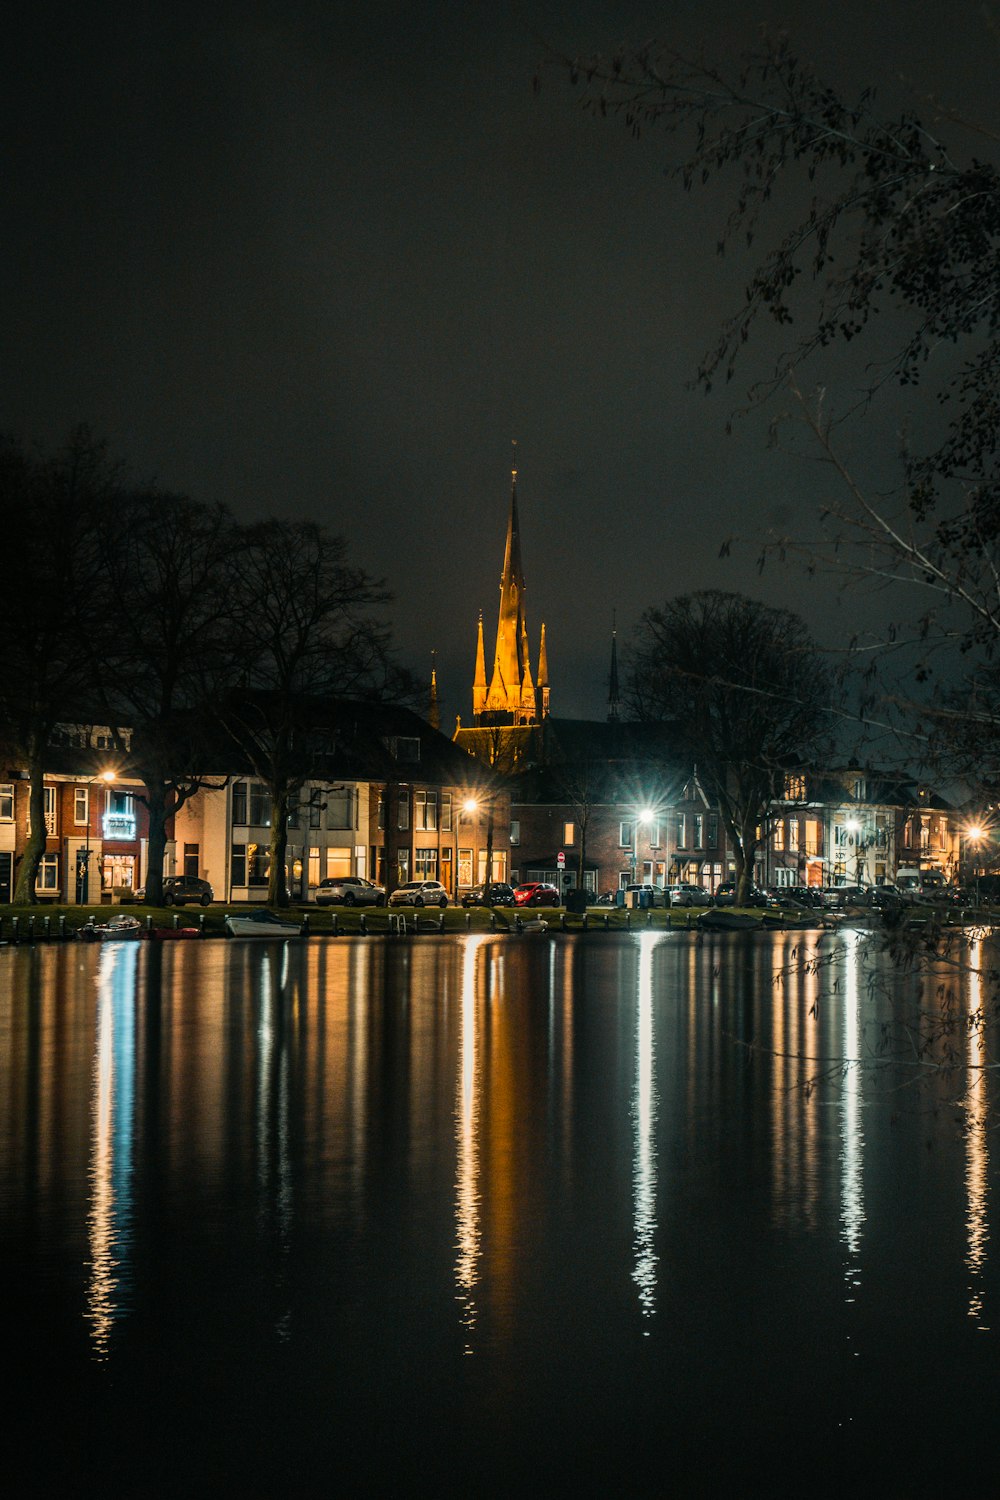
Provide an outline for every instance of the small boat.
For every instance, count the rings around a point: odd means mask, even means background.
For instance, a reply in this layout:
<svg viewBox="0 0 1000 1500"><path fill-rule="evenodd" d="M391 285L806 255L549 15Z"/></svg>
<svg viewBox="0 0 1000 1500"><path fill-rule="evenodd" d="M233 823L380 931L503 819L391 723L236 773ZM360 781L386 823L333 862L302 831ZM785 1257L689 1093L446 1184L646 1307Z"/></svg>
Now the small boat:
<svg viewBox="0 0 1000 1500"><path fill-rule="evenodd" d="M302 936L303 923L281 919L266 909L249 914L226 914L224 921L228 935L235 938L251 938L277 940L281 941Z"/></svg>
<svg viewBox="0 0 1000 1500"><path fill-rule="evenodd" d="M107 923L97 924L92 917L78 931L78 937L85 941L109 941L139 938L143 930L141 920L125 914L113 918Z"/></svg>
<svg viewBox="0 0 1000 1500"><path fill-rule="evenodd" d="M728 931L760 929L763 925L762 918L749 913L715 908L707 910L697 919L697 928L715 931Z"/></svg>
<svg viewBox="0 0 1000 1500"><path fill-rule="evenodd" d="M547 930L548 924L545 920L538 918L524 919L516 915L514 929L516 933L524 935L538 933L543 933Z"/></svg>

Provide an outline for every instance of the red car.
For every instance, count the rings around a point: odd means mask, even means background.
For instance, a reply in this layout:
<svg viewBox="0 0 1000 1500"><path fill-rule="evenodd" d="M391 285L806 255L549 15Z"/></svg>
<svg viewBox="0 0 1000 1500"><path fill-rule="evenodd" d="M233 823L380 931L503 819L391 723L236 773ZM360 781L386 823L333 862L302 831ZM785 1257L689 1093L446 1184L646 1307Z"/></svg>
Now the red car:
<svg viewBox="0 0 1000 1500"><path fill-rule="evenodd" d="M517 886L514 891L514 901L519 906L534 906L557 907L561 904L561 898L558 890L554 885L537 882L531 882Z"/></svg>

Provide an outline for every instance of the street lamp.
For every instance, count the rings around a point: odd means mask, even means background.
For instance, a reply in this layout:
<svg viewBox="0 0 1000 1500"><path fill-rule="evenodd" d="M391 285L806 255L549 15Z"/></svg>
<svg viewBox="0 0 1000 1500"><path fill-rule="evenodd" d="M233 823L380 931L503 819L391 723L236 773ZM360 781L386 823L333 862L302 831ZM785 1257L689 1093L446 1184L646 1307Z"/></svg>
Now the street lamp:
<svg viewBox="0 0 1000 1500"><path fill-rule="evenodd" d="M641 824L651 822L653 818L653 811L647 808L636 812L633 825L632 854L632 885L638 884L638 852L639 830Z"/></svg>
<svg viewBox="0 0 1000 1500"><path fill-rule="evenodd" d="M968 826L965 830L965 836L966 848L971 845L978 855L979 848L987 830L981 825L977 823ZM977 877L975 888L975 903L978 907L979 884ZM967 868L960 872L960 877L964 884L968 876ZM978 876L978 871L974 865L973 872L974 876ZM964 863L968 866L968 858Z"/></svg>
<svg viewBox="0 0 1000 1500"><path fill-rule="evenodd" d="M90 786L103 781L107 787L116 779L116 771L106 770L86 780L84 784L87 790L86 830L84 847L77 852L77 904L89 904L89 883L91 811Z"/></svg>
<svg viewBox="0 0 1000 1500"><path fill-rule="evenodd" d="M485 877L483 884L483 904L488 907L492 876L493 845L494 827L494 803L492 795L485 797L485 806L487 814ZM463 810L471 816L479 811L481 804L477 798L470 795L463 804Z"/></svg>

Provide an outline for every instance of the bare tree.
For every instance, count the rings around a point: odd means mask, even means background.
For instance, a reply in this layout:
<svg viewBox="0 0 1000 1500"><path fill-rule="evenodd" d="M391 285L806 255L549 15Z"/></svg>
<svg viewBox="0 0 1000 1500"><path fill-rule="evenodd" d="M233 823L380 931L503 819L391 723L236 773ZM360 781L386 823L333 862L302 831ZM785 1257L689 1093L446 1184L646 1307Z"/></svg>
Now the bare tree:
<svg viewBox="0 0 1000 1500"><path fill-rule="evenodd" d="M127 493L102 525L101 563L108 609L93 633L91 670L93 701L102 703L107 724L129 727L129 764L142 777L149 824L146 903L160 905L168 821L200 788L226 784L206 776L205 768L213 763L213 718L210 708L231 676L238 647L233 634L231 603L238 583L236 527L224 507L203 505L184 496L148 491Z"/></svg>
<svg viewBox="0 0 1000 1500"><path fill-rule="evenodd" d="M34 903L38 868L45 849L44 777L46 756L57 723L83 716L91 636L104 605L100 559L100 517L116 504L120 478L103 445L82 428L73 433L63 450L48 458L31 453L13 439L0 444L0 507L7 535L18 538L17 551L5 579L8 624L4 645L4 669L0 676L0 740L9 756L27 767L29 780L30 833L16 874L14 903Z"/></svg>
<svg viewBox="0 0 1000 1500"><path fill-rule="evenodd" d="M780 792L789 765L801 765L823 750L829 737L827 715L832 694L828 675L802 621L791 613L734 594L705 590L645 611L627 658L626 701L639 720L670 721L676 746L697 769L710 799L717 805L734 850L739 901L746 902L752 881L755 855L766 832L768 809Z"/></svg>
<svg viewBox="0 0 1000 1500"><path fill-rule="evenodd" d="M234 610L244 665L240 686L219 705L222 719L259 779L268 786L272 807L267 901L274 906L287 906L286 865L289 809L315 765L317 706L348 695L398 695L402 678L390 662L388 629L373 617L371 609L389 599L383 585L347 563L347 543L314 523L269 520L244 529L239 552L238 594ZM325 731L322 751L329 754L329 733Z"/></svg>

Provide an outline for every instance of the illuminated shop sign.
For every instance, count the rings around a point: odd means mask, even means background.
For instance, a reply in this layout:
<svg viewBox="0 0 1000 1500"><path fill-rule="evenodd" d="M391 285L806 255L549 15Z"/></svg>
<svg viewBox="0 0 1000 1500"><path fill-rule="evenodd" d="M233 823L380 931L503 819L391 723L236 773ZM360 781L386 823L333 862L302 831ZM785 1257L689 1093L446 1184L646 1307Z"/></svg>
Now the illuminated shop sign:
<svg viewBox="0 0 1000 1500"><path fill-rule="evenodd" d="M106 813L103 818L103 835L106 840L134 840L136 836L136 820L133 813Z"/></svg>

